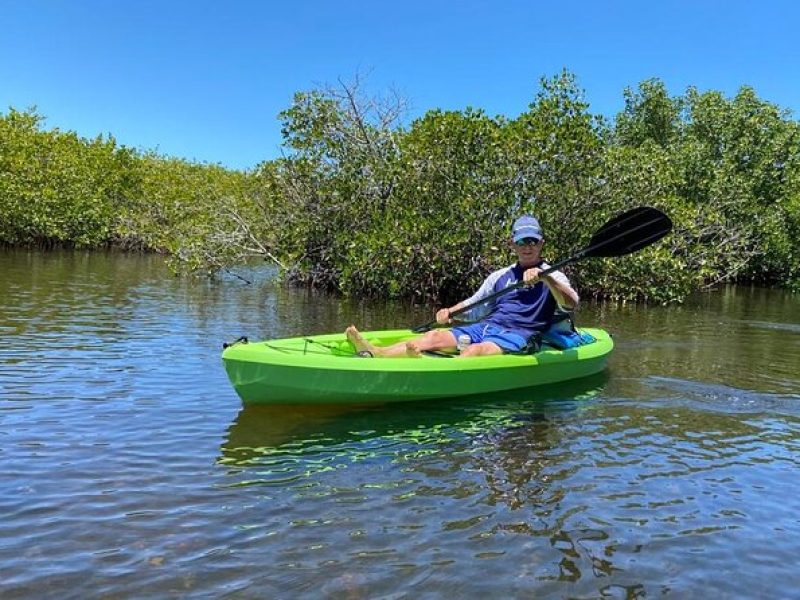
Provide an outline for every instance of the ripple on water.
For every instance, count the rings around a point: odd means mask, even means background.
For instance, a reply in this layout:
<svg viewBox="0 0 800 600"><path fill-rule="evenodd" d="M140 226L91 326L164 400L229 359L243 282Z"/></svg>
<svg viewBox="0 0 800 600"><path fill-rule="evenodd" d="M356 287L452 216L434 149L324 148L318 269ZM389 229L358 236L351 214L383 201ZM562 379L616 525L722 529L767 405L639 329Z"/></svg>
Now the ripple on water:
<svg viewBox="0 0 800 600"><path fill-rule="evenodd" d="M645 380L646 384L653 388L674 392L674 403L693 403L696 408L722 412L774 412L790 415L800 415L800 394L785 394L762 392L735 388L730 386L666 377L650 377Z"/></svg>

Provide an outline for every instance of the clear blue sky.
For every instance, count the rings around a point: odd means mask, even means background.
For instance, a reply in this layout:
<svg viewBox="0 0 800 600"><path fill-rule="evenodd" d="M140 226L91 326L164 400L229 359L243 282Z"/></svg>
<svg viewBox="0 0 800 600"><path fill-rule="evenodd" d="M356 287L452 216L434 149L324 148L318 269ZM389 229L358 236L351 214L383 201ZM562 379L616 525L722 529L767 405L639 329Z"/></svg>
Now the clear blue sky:
<svg viewBox="0 0 800 600"><path fill-rule="evenodd" d="M368 90L380 93L394 86L411 102L411 118L433 108L458 109L471 106L512 117L525 110L534 97L541 76L553 76L565 67L576 75L593 112L613 116L622 108L622 90L652 76L663 80L672 94L682 94L689 85L733 95L742 84L752 85L760 97L800 114L800 3L792 0L770 1L535 1L324 1L0 0L0 111L36 105L50 127L76 131L86 137L109 132L125 145L242 169L279 155L281 140L278 113L290 105L292 93L368 72Z"/></svg>

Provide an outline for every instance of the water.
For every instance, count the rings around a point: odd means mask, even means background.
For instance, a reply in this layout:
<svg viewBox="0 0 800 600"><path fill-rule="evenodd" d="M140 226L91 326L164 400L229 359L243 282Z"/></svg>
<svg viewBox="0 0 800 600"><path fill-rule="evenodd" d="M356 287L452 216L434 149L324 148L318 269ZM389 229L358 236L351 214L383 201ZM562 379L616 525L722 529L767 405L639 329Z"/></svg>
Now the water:
<svg viewBox="0 0 800 600"><path fill-rule="evenodd" d="M0 598L264 597L566 597L798 597L800 538L800 298L780 291L731 287L676 307L586 307L579 321L608 328L618 342L607 373L581 382L473 400L362 408L242 407L225 377L219 356L222 342L243 335L260 338L341 330L352 321L366 329L414 325L429 320L428 311L397 305L365 305L274 286L263 273L250 272L256 283L175 279L157 257L104 254L4 251L0 261Z"/></svg>

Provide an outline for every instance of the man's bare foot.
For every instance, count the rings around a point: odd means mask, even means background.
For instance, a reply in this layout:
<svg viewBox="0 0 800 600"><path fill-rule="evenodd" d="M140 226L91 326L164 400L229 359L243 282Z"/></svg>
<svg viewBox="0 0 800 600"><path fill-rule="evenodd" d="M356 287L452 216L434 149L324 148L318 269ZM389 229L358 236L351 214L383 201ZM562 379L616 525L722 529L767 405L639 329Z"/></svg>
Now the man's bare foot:
<svg viewBox="0 0 800 600"><path fill-rule="evenodd" d="M409 357L418 357L421 355L421 351L415 341L410 341L406 343L406 355Z"/></svg>
<svg viewBox="0 0 800 600"><path fill-rule="evenodd" d="M378 356L382 353L376 347L364 338L353 324L345 329L345 334L348 340L354 347L357 353L364 352L368 352L374 356Z"/></svg>

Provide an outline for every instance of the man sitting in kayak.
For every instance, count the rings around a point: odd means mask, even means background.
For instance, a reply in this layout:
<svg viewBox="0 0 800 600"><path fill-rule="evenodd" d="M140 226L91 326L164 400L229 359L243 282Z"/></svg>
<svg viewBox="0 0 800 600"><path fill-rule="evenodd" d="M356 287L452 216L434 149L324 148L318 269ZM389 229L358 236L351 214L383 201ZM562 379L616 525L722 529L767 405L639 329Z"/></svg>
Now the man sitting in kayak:
<svg viewBox="0 0 800 600"><path fill-rule="evenodd" d="M579 297L562 271L555 271L540 279L539 274L549 266L540 257L543 241L542 230L537 218L526 214L514 221L510 243L518 258L517 264L492 272L473 296L451 307L438 310L435 319L441 325L453 323L450 314L469 304L474 303L521 280L525 282L526 286L500 296L485 306L477 307L465 313L466 319L479 321L446 329L430 330L419 338L385 347L374 346L352 324L344 333L358 352L366 356L384 357L419 356L423 351L454 350L460 335L468 335L471 342L459 355L465 357L524 352L531 337L548 329L558 306L567 311L575 310L579 303ZM475 314L480 310L485 314Z"/></svg>

